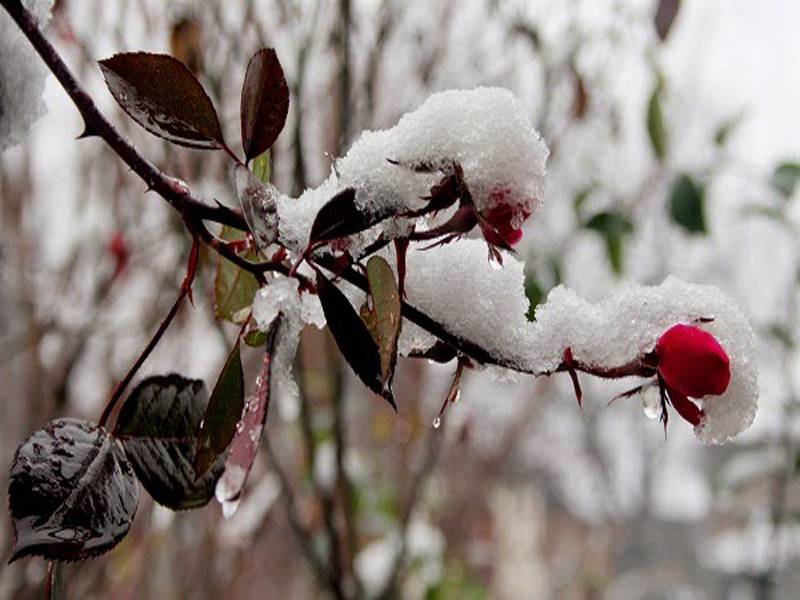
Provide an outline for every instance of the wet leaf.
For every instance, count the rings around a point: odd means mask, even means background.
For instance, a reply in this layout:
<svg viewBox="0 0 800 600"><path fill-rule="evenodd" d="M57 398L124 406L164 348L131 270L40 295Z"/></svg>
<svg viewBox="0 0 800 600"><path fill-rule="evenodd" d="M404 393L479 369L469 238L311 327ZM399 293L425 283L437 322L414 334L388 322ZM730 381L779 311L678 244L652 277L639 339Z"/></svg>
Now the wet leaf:
<svg viewBox="0 0 800 600"><path fill-rule="evenodd" d="M699 233L703 234L707 232L704 213L705 199L705 187L686 174L681 174L673 184L670 199L670 215L673 221L690 233Z"/></svg>
<svg viewBox="0 0 800 600"><path fill-rule="evenodd" d="M238 340L228 357L208 402L197 436L194 464L197 475L203 475L228 448L236 433L237 424L242 417L245 402L244 377L240 354L240 346Z"/></svg>
<svg viewBox="0 0 800 600"><path fill-rule="evenodd" d="M132 467L121 445L102 427L77 419L56 419L32 434L16 451L11 470L9 489L9 504L13 529L13 552L11 561L30 555L39 555L51 560L81 560L101 554L111 549L127 534L137 507L139 491Z"/></svg>
<svg viewBox="0 0 800 600"><path fill-rule="evenodd" d="M289 102L289 91L283 71L274 49L261 48L249 61L242 90L241 101L241 122L242 142L245 154L248 160L260 155L272 146L283 128L288 114Z"/></svg>
<svg viewBox="0 0 800 600"><path fill-rule="evenodd" d="M660 0L654 22L654 24L659 38L662 42L666 39L672 27L680 7L680 0Z"/></svg>
<svg viewBox="0 0 800 600"><path fill-rule="evenodd" d="M226 512L226 506L236 502L240 497L260 445L267 416L270 398L271 366L276 343L281 325L282 316L278 315L269 328L260 372L256 381L256 388L254 394L248 397L244 405L244 411L238 424L235 423L234 435L225 465L225 470L216 487L216 498L223 506L223 512Z"/></svg>
<svg viewBox="0 0 800 600"><path fill-rule="evenodd" d="M388 263L382 257L372 256L367 263L367 276L372 304L372 311L374 316L375 338L379 350L381 369L381 380L384 387L388 386L392 383L397 356L397 345L402 321L401 314L401 299L394 273Z"/></svg>
<svg viewBox="0 0 800 600"><path fill-rule="evenodd" d="M234 174L237 193L244 217L258 247L264 250L277 239L278 232L277 201L280 195L277 189L270 183L263 183L245 166L239 165L234 169Z"/></svg>
<svg viewBox="0 0 800 600"><path fill-rule="evenodd" d="M169 55L137 52L118 54L99 62L107 85L113 96L130 117L146 130L173 143L200 149L216 149L224 144L221 128L215 108L201 84L184 64Z"/></svg>
<svg viewBox="0 0 800 600"><path fill-rule="evenodd" d="M391 388L383 386L381 374L381 360L378 347L366 326L346 297L328 278L318 271L316 280L318 293L328 326L343 356L355 373L367 387L377 394L383 396L396 409Z"/></svg>
<svg viewBox="0 0 800 600"><path fill-rule="evenodd" d="M655 155L659 161L663 161L666 155L667 138L661 103L661 96L663 88L663 81L659 77L648 101L647 114L647 129L651 146Z"/></svg>
<svg viewBox="0 0 800 600"><path fill-rule="evenodd" d="M788 162L778 165L775 169L772 176L772 186L781 194L787 198L792 196L800 179L800 163L795 163Z"/></svg>
<svg viewBox="0 0 800 600"><path fill-rule="evenodd" d="M220 255L217 255L217 259L214 292L214 302L215 318L235 322L237 314L244 309L251 306L255 295L259 288L258 283L253 274L242 269ZM236 229L224 225L220 236L222 240L233 241L244 239L244 235ZM253 252L244 256L249 260L253 260L257 257Z"/></svg>
<svg viewBox="0 0 800 600"><path fill-rule="evenodd" d="M197 432L208 400L207 388L201 380L188 379L176 374L162 376L153 376L142 381L124 402L113 433L122 443L139 479L156 502L173 510L185 510L205 505L213 496L213 488L222 471L224 461L220 460L200 478L193 467Z"/></svg>
<svg viewBox="0 0 800 600"><path fill-rule="evenodd" d="M337 194L319 210L311 229L310 238L310 243L317 243L361 232L373 226L388 216L380 213L366 215L356 206L355 199L356 193L354 189L348 188Z"/></svg>

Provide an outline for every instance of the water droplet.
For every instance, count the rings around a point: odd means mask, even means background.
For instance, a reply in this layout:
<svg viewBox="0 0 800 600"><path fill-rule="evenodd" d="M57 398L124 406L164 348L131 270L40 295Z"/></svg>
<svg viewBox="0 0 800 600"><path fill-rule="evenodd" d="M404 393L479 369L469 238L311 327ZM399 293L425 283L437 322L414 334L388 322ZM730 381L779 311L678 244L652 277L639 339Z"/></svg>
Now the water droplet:
<svg viewBox="0 0 800 600"><path fill-rule="evenodd" d="M434 429L438 429L441 425L441 421L440 417L437 416L437 417L433 419L432 425Z"/></svg>
<svg viewBox="0 0 800 600"><path fill-rule="evenodd" d="M225 519L230 519L236 512L238 508L240 503L240 498L232 501L226 501L222 503L222 509L223 515Z"/></svg>
<svg viewBox="0 0 800 600"><path fill-rule="evenodd" d="M453 403L457 403L460 399L461 395L461 389L458 389L453 399Z"/></svg>
<svg viewBox="0 0 800 600"><path fill-rule="evenodd" d="M642 395L643 412L646 418L652 420L658 418L661 413L661 404L659 395L656 390L646 390Z"/></svg>

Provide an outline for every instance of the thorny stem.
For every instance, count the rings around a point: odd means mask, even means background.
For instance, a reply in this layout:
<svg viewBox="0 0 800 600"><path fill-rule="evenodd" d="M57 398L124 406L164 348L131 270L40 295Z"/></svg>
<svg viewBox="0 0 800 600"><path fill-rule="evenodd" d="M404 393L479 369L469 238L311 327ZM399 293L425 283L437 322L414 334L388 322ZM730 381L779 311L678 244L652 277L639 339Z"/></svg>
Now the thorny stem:
<svg viewBox="0 0 800 600"><path fill-rule="evenodd" d="M221 205L210 206L195 198L181 182L165 174L140 154L120 133L99 110L93 100L77 81L70 70L50 43L39 29L36 21L29 11L24 8L19 0L0 0L2 5L24 33L45 63L64 89L80 112L85 124L85 129L80 138L95 136L102 138L129 167L153 190L163 197L168 203L185 217L212 221L247 231L243 217L235 211Z"/></svg>
<svg viewBox="0 0 800 600"><path fill-rule="evenodd" d="M174 318L185 298L191 295L191 286L196 273L199 251L199 243L198 238L194 237L187 265L187 270L178 295L170 310L145 348L137 358L124 377L116 386L104 408L98 423L101 427L106 424L116 405L130 382L156 346Z"/></svg>
<svg viewBox="0 0 800 600"><path fill-rule="evenodd" d="M248 231L245 220L239 212L220 205L210 206L198 200L182 182L166 175L141 155L100 112L92 99L76 80L57 52L40 31L34 18L18 0L0 0L0 4L4 7L26 36L77 107L84 120L86 128L82 137L100 136L132 170L184 217L187 227L194 236L199 237L214 250L240 267L254 274L264 284L263 272L273 271L296 277L305 285L307 280L278 263L254 264L240 258L212 235L202 222L211 221ZM552 373L525 370L500 357L496 357L479 345L452 334L441 324L404 301L401 308L403 316L450 345L459 352L481 363L492 364L537 375L548 375ZM612 369L604 369L574 361L574 370L605 378L653 375L653 370L639 362ZM352 269L347 269L338 275L363 290L367 290L366 278ZM328 269L333 267L333 257L314 258L316 263ZM346 23L349 19L349 4L345 1L341 7ZM555 372L567 370L567 365L561 364Z"/></svg>

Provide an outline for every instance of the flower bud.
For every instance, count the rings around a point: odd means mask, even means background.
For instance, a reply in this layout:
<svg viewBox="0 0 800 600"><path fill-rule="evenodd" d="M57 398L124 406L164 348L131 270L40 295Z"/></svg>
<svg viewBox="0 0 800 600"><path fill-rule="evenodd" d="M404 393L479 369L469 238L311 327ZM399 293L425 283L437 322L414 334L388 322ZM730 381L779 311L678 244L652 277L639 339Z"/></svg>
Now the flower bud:
<svg viewBox="0 0 800 600"><path fill-rule="evenodd" d="M730 381L730 365L728 356L713 335L698 327L685 324L676 324L663 333L656 344L655 352L658 359L657 369L668 390L686 397L701 398L707 395L719 395L725 392Z"/></svg>

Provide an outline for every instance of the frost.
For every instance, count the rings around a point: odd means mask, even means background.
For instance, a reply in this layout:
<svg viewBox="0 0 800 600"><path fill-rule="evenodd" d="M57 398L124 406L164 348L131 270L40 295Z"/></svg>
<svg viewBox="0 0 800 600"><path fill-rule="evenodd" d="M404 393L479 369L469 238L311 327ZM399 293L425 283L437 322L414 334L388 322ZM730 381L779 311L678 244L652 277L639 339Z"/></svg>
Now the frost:
<svg viewBox="0 0 800 600"><path fill-rule="evenodd" d="M29 42L6 12L0 10L0 152L21 142L28 134L32 126L47 111L42 98L48 70ZM49 19L53 0L23 0L22 4L36 17L40 27L44 27Z"/></svg>
<svg viewBox="0 0 800 600"><path fill-rule="evenodd" d="M526 319L529 304L524 292L524 264L512 256L504 254L504 268L496 271L488 264L484 242L477 240L462 240L434 250L408 252L406 288L409 303L426 313L456 336L479 344L505 365L516 370L537 374L553 372L561 364L565 349L570 347L575 361L603 369L620 367L653 350L660 335L674 323L692 323L700 319L714 319L700 325L712 334L727 352L731 363L731 383L724 394L700 399L706 418L694 431L705 443L723 443L750 425L755 415L758 395L754 334L741 312L728 297L715 287L689 284L671 277L658 286L625 285L602 302L592 304L561 285L551 290L546 303L537 308L535 322ZM407 352L413 346L407 333L402 340L402 350Z"/></svg>
<svg viewBox="0 0 800 600"><path fill-rule="evenodd" d="M265 248L274 242L277 234L277 205L284 197L271 183L263 184L255 177L251 171L242 165L235 167L234 176L237 193L245 219L259 246Z"/></svg>
<svg viewBox="0 0 800 600"><path fill-rule="evenodd" d="M299 340L300 333L304 324L297 279L282 277L272 281L257 293L253 303L252 314L257 325L262 331L266 331L277 317L281 314L281 320L276 336L271 366L271 397L277 401L282 418L290 420L296 417L298 410L298 389L293 373L293 363Z"/></svg>
<svg viewBox="0 0 800 600"><path fill-rule="evenodd" d="M528 119L524 105L507 89L482 87L467 91L448 91L432 95L418 110L404 115L392 129L364 132L345 156L335 163L333 172L321 186L308 190L297 199L282 199L278 204L280 239L297 253L307 246L311 227L319 209L338 192L349 187L356 189L356 204L367 214L390 214L421 208L426 204L421 198L429 194L431 186L441 177L437 169L448 168L455 160L463 168L465 180L480 211L502 201L534 213L543 199L547 147ZM394 218L348 240L348 250L355 256L382 233L388 239L408 234L416 220ZM414 172L423 164L429 172Z"/></svg>

